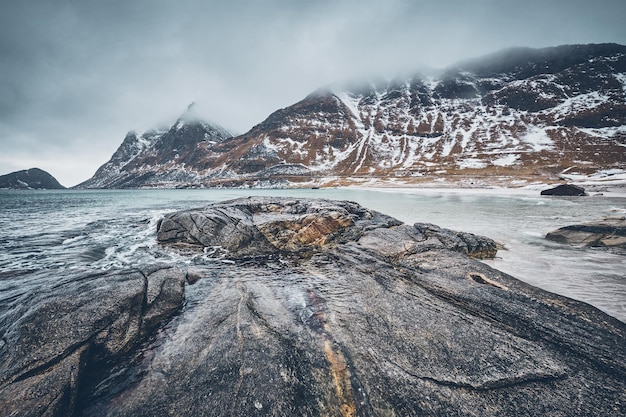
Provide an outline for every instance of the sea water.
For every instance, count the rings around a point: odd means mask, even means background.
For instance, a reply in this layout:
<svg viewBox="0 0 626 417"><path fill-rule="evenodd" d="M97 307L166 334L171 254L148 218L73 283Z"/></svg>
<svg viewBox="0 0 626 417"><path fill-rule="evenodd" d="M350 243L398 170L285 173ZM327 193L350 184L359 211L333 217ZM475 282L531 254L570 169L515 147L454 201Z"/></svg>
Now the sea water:
<svg viewBox="0 0 626 417"><path fill-rule="evenodd" d="M213 189L209 190L120 190L0 191L0 311L31 293L40 291L72 276L71 271L104 270L115 268L130 268L157 262L178 264L184 267L191 263L216 262L209 253L192 256L182 256L157 244L155 239L157 222L165 213L203 206L213 202L254 195L347 199L390 215L407 223L426 222L449 228L488 236L505 247L494 260L484 261L489 265L535 286L591 304L622 321L626 321L626 253L595 248L578 248L546 241L545 234L559 227L626 214L626 198L592 197L563 198L543 197L529 193L515 193L493 190L374 190L352 189L290 190L258 190Z"/></svg>

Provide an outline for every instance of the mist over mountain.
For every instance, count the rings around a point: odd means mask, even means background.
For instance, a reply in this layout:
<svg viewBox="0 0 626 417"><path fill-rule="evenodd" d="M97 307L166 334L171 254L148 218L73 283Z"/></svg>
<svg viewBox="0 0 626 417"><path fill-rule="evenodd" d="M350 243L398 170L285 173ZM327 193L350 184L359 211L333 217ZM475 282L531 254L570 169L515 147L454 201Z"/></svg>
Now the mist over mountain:
<svg viewBox="0 0 626 417"><path fill-rule="evenodd" d="M166 132L129 133L111 160L100 168L92 178L79 186L89 188L335 185L379 181L409 184L435 180L502 182L509 185L554 178L564 171L588 173L626 167L626 47L615 44L567 45L542 49L514 48L459 63L435 74L414 74L408 77L319 89L294 105L278 110L243 135L235 136L217 125L183 116Z"/></svg>
<svg viewBox="0 0 626 417"><path fill-rule="evenodd" d="M78 185L77 188L133 188L145 186L166 186L170 187L197 181L199 168L213 146L233 137L232 133L220 126L200 120L193 110L193 103L169 130L150 130L138 135L135 131L128 132L122 143L108 162L101 166L92 178Z"/></svg>

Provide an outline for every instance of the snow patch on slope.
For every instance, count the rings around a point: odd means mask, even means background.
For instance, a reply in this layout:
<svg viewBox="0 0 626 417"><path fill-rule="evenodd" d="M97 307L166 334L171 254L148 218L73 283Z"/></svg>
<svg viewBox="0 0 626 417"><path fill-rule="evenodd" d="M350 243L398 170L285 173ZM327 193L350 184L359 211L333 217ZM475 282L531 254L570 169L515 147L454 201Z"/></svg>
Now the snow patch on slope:
<svg viewBox="0 0 626 417"><path fill-rule="evenodd" d="M335 93L335 97L349 110L353 119L358 130L363 130L365 127L360 115L359 104L362 97L354 96L346 92L339 92Z"/></svg>
<svg viewBox="0 0 626 417"><path fill-rule="evenodd" d="M483 160L478 158L465 158L467 159L460 160L456 163L459 168L464 169L481 169L487 167L488 164Z"/></svg>
<svg viewBox="0 0 626 417"><path fill-rule="evenodd" d="M534 151L539 152L543 150L549 150L553 149L554 144L552 140L548 135L545 128L537 127L533 127L528 130L526 134L521 137L521 141L531 146Z"/></svg>
<svg viewBox="0 0 626 417"><path fill-rule="evenodd" d="M601 170L589 175L577 173L561 173L560 177L569 181L575 182L581 185L604 185L608 184L615 185L621 184L626 185L626 170L620 169L608 169L604 170Z"/></svg>
<svg viewBox="0 0 626 417"><path fill-rule="evenodd" d="M549 111L557 120L559 120L567 116L591 110L596 108L608 101L609 97L597 91L578 95L567 99L560 104Z"/></svg>
<svg viewBox="0 0 626 417"><path fill-rule="evenodd" d="M626 124L621 126L610 127L600 128L576 128L580 131L590 136L605 138L613 138L618 135L626 135ZM617 144L621 146L626 146L626 144L621 144Z"/></svg>
<svg viewBox="0 0 626 417"><path fill-rule="evenodd" d="M625 94L626 92L626 73L618 73L614 74L614 76L618 81L622 83L622 88Z"/></svg>
<svg viewBox="0 0 626 417"><path fill-rule="evenodd" d="M496 166L500 166L504 167L507 166L511 166L517 163L521 155L512 153L500 157L492 161L492 164Z"/></svg>

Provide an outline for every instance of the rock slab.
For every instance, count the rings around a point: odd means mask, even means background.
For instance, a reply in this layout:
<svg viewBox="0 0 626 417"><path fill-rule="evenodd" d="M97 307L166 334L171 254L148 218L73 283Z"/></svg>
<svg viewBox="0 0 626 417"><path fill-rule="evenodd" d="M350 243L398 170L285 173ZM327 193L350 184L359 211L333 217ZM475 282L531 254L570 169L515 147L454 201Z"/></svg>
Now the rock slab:
<svg viewBox="0 0 626 417"><path fill-rule="evenodd" d="M40 293L9 301L0 314L0 416L70 416L74 414L77 400L92 382L86 377L101 367L105 368L136 348L150 336L164 319L170 318L181 306L184 298L184 272L176 268L166 267L153 267L132 271L114 271L106 273L89 273L61 278L59 283L43 289Z"/></svg>
<svg viewBox="0 0 626 417"><path fill-rule="evenodd" d="M60 293L53 289L28 303L17 303L1 315L0 400L2 415L97 416L451 416L616 416L622 412L626 403L626 325L588 305L534 288L469 257L495 256L496 245L492 240L427 224L406 225L386 215L343 201L256 197L235 200L168 215L158 224L157 237L165 251L177 251L188 266L183 305L180 309L183 274L178 269L91 275L74 281ZM179 312L146 343L138 343L150 328L154 328L173 311Z"/></svg>
<svg viewBox="0 0 626 417"><path fill-rule="evenodd" d="M560 228L547 234L546 238L552 241L569 244L577 246L600 247L626 249L626 219L621 218L617 219L607 219L599 221L575 225L571 225Z"/></svg>
<svg viewBox="0 0 626 417"><path fill-rule="evenodd" d="M187 289L185 311L170 323L163 338L152 346L150 359L132 372L141 375L131 389L93 402L82 415L135 416L171 415L322 416L511 416L534 415L569 416L589 415L613 416L626 405L626 325L587 305L527 285L466 256L472 253L495 253L495 243L488 239L422 224L408 225L350 202L257 197L226 202L166 216L159 226L156 238L169 248L195 256L207 254L206 262L196 261L188 273L194 277Z"/></svg>

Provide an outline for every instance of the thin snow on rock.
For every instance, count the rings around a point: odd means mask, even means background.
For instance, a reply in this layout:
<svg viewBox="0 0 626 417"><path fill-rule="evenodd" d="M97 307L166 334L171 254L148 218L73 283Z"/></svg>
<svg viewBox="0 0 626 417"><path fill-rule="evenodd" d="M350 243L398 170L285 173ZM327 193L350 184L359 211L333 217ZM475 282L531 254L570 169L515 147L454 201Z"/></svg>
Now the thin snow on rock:
<svg viewBox="0 0 626 417"><path fill-rule="evenodd" d="M614 77L622 84L622 88L625 94L626 92L626 73L622 72L623 73L618 73L614 74Z"/></svg>
<svg viewBox="0 0 626 417"><path fill-rule="evenodd" d="M504 155L491 161L492 164L496 166L503 166L501 167L510 166L520 162L518 162L521 155L512 153L510 154Z"/></svg>
<svg viewBox="0 0 626 417"><path fill-rule="evenodd" d="M521 141L531 146L535 152L539 152L543 150L547 150L552 149L554 144L552 140L548 135L545 128L537 127L536 126L529 129L526 134L520 137Z"/></svg>
<svg viewBox="0 0 626 417"><path fill-rule="evenodd" d="M457 166L462 169L481 169L487 167L487 162L481 159L477 158L467 158L457 162Z"/></svg>

